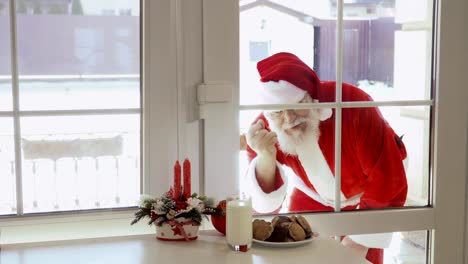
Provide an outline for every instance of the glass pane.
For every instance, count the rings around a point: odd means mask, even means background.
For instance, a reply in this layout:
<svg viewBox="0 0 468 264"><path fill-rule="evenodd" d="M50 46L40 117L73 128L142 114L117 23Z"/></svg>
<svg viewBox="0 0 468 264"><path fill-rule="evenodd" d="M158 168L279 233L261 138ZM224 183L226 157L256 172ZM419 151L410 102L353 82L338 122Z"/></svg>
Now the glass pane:
<svg viewBox="0 0 468 264"><path fill-rule="evenodd" d="M375 101L404 100L425 100L431 98L431 80L432 28L432 0L425 0L405 1L392 0L388 1L361 1L361 3L344 4L343 61L343 81L349 84L357 86L369 94ZM363 100L353 96L349 91L343 89L343 101L350 101Z"/></svg>
<svg viewBox="0 0 468 264"><path fill-rule="evenodd" d="M109 80L93 80L89 79L83 80L76 79L72 80L48 81L33 80L29 81L20 81L20 106L22 110L49 110L104 109L127 108L139 108L140 102L140 81L138 76L134 78Z"/></svg>
<svg viewBox="0 0 468 264"><path fill-rule="evenodd" d="M25 213L53 211L135 206L140 192L140 115L81 116L27 117L21 119L22 132L24 209Z"/></svg>
<svg viewBox="0 0 468 264"><path fill-rule="evenodd" d="M257 104L263 102L262 97L258 90L260 76L256 68L257 62L267 57L280 52L288 52L296 55L306 64L317 72L322 80L335 80L336 71L333 62L335 54L336 10L332 0L282 0L258 1L240 1L240 51L239 55L240 63L240 104Z"/></svg>
<svg viewBox="0 0 468 264"><path fill-rule="evenodd" d="M241 187L246 189L252 194L254 209L259 213L314 211L333 211L335 192L334 163L334 149L333 145L334 137L334 119L330 117L333 111L328 108L316 108L312 109L303 109L276 111L263 111L260 123L257 119L259 111L241 111L241 140L246 142L247 146L241 146L240 159Z"/></svg>
<svg viewBox="0 0 468 264"><path fill-rule="evenodd" d="M335 184L334 171L334 115L325 120L318 119L326 112L332 113L330 109L312 109L310 110L264 111L265 118L262 122L266 123L268 128L277 133L277 139L269 139L269 133L255 135L265 127L253 126L260 111L241 111L241 140L240 165L240 169L243 188L248 188L255 195L254 205L260 206L256 210L261 213L271 212L279 209L284 212L331 211L335 200L334 188ZM375 108L344 108L342 114L343 126L342 130L341 161L341 202L342 210L385 208L408 206L428 206L429 174L429 107L408 107L380 107L380 112ZM268 189L257 187L266 184L259 179L259 171L265 171L260 166L274 167L274 163L262 165L253 160L257 153L264 153L263 157L268 157L270 142L279 142L276 158L283 166L275 178L271 178L276 173L271 169L267 172L275 186ZM310 129L302 129L303 121L310 125ZM318 129L313 129L314 117ZM284 175L288 180L281 180L280 175ZM271 195L273 189L278 192ZM306 116L307 111L312 111Z"/></svg>
<svg viewBox="0 0 468 264"><path fill-rule="evenodd" d="M0 0L0 111L11 111L13 99L12 98L11 71L11 58L10 27L9 4L9 0Z"/></svg>
<svg viewBox="0 0 468 264"><path fill-rule="evenodd" d="M355 196L360 196L359 209L365 209L410 206L428 206L429 162L429 124L430 116L429 107L404 107L380 107L380 112L375 108L357 108L343 109L342 152L342 190L347 198Z"/></svg>
<svg viewBox="0 0 468 264"><path fill-rule="evenodd" d="M308 1L241 1L240 64L241 69L240 104L291 104L300 102L310 94L309 102L335 102L335 80L336 1L314 1L314 4L328 3L327 8L310 11L312 4ZM380 107L381 114L374 108L343 108L343 124L341 154L342 169L341 204L343 210L428 205L429 175L429 136L430 107L409 107ZM349 101L430 99L430 70L432 42L431 23L432 16L426 16L426 23L395 22L395 15L410 6L392 1L344 2L344 16L343 101ZM255 183L269 184L266 188L255 189L263 191L260 206L269 204L270 192L286 186L286 195L279 195L284 201L281 208L276 204L258 212L275 211L292 212L331 210L335 200L334 192L334 117L330 109L317 113L319 137L312 143L296 139L291 141L303 152L292 151L283 157L290 145L280 141L288 139L287 133L278 134L280 154L276 159L290 168L287 185L278 176L273 180L262 182L264 176L254 175ZM246 188L253 188L249 174L249 147L252 147L247 138L249 127L261 111L241 111L241 147L240 170ZM276 132L287 132L287 127L281 127L286 120L297 120L301 115L296 111L281 111L279 121L281 126ZM313 41L308 41L309 32L295 35L296 24L312 21ZM310 43L314 51L312 59L297 43ZM279 25L280 20L287 32L275 35L280 29L270 30L267 25ZM416 52L406 49L415 43L421 48ZM288 51L296 55L277 55L277 51ZM268 161L268 175L272 175L272 160ZM309 19L296 19L298 15L309 14ZM289 41L288 33L297 37L296 41ZM317 79L312 69L317 73L322 83L317 84ZM432 4L427 0L424 5L428 8ZM294 23L288 20L292 16L296 16ZM256 171L262 165L255 164ZM405 89L404 93L397 89Z"/></svg>
<svg viewBox="0 0 468 264"><path fill-rule="evenodd" d="M14 158L15 154L14 149L13 126L13 118L0 118L0 215L16 213L16 184L15 167Z"/></svg>
<svg viewBox="0 0 468 264"><path fill-rule="evenodd" d="M35 1L19 1L17 8L18 54L20 81L20 110L94 109L113 108L137 108L140 104L140 42L139 1L120 1L116 2L102 1L66 1L62 2L33 0Z"/></svg>
<svg viewBox="0 0 468 264"><path fill-rule="evenodd" d="M395 0L395 20L397 23L418 22L426 22L432 20L432 14L433 0L415 0L411 1L401 0Z"/></svg>
<svg viewBox="0 0 468 264"><path fill-rule="evenodd" d="M362 256L365 254L365 258L371 263L394 264L401 264L405 263L418 264L424 264L429 263L427 258L428 252L428 231L412 231L408 232L401 232L387 233L371 234L346 236L342 239L341 243L354 252L354 254ZM366 255L366 250L361 247L363 245L369 248Z"/></svg>
<svg viewBox="0 0 468 264"><path fill-rule="evenodd" d="M284 243L305 242L311 238L312 245L315 241L323 243L328 243L330 247L335 243L344 247L344 250L354 255L352 263L358 263L355 261L361 259L361 263L384 264L423 264L427 263L429 234L428 230L380 233L361 234L343 235L337 234L330 228L330 224L325 221L311 220L310 215L277 215L263 218L264 222L260 225L254 225L254 238L269 243L278 243L277 247ZM330 263L347 263L340 261L330 259ZM310 252L311 256L315 256L313 252L312 247ZM272 232L267 232L269 227L271 227ZM369 262L364 262L365 258ZM323 261L319 263L329 263ZM298 225L293 228L296 223Z"/></svg>

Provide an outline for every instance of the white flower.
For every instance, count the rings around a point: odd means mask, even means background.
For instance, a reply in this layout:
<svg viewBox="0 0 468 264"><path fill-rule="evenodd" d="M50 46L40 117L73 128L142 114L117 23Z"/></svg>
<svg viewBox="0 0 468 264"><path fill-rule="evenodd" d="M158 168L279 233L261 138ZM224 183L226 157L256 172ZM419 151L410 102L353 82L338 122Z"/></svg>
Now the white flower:
<svg viewBox="0 0 468 264"><path fill-rule="evenodd" d="M160 215L162 215L166 213L167 212L164 208L164 203L161 201L159 200L155 203L153 203L153 206L155 214Z"/></svg>
<svg viewBox="0 0 468 264"><path fill-rule="evenodd" d="M187 201L188 207L194 208L198 211L201 212L204 208L204 204L200 199L191 197Z"/></svg>
<svg viewBox="0 0 468 264"><path fill-rule="evenodd" d="M175 216L177 217L181 214L188 212L190 212L193 208L193 207L189 205L188 207L187 205L187 208L179 210Z"/></svg>
<svg viewBox="0 0 468 264"><path fill-rule="evenodd" d="M177 212L171 209L166 215L167 219L171 220L172 219L175 217L176 213Z"/></svg>

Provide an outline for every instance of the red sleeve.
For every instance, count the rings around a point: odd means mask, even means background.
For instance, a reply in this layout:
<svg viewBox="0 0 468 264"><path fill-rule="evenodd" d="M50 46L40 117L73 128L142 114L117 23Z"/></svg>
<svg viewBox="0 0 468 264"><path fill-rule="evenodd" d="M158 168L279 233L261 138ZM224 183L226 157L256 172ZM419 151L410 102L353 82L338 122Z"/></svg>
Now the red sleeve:
<svg viewBox="0 0 468 264"><path fill-rule="evenodd" d="M407 180L402 160L406 158L406 149L401 139L395 134L393 130L385 120L377 108L359 108L353 110L359 112L352 115L358 114L358 118L353 120L356 138L356 145L357 155L364 173L367 176L365 190L360 202L360 209L372 208L395 207L399 207L403 206L406 200L407 192Z"/></svg>
<svg viewBox="0 0 468 264"><path fill-rule="evenodd" d="M275 182L274 191L278 190L284 183L283 179L281 177L278 167L276 167L275 178ZM257 156L256 152L248 145L247 146L247 156L249 163ZM256 123L261 118L264 122L267 130L270 131L267 120L266 119L263 114L258 117L255 120L252 124ZM282 164L283 164L282 160L278 158L282 155L281 154L277 144L276 149L277 147L277 161L278 161ZM265 192L262 186L262 184L257 178L259 185L265 193L269 193L270 192Z"/></svg>

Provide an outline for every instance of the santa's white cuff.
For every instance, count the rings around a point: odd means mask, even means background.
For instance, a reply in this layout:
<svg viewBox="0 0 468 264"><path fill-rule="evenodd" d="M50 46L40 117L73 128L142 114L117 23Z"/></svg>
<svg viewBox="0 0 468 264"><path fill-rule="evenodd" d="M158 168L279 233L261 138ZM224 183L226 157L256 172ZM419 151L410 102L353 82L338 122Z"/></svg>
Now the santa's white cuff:
<svg viewBox="0 0 468 264"><path fill-rule="evenodd" d="M251 162L248 169L246 176L247 185L249 186L249 192L252 198L252 205L254 210L260 213L267 213L272 212L279 208L283 202L286 194L287 188L287 179L280 163L276 162L277 167L284 184L278 189L270 193L265 193L260 186L256 178L255 168L256 166L257 158L254 158Z"/></svg>
<svg viewBox="0 0 468 264"><path fill-rule="evenodd" d="M388 248L392 240L393 233L381 233L377 234L373 234L353 235L349 235L349 238L355 242L369 248Z"/></svg>

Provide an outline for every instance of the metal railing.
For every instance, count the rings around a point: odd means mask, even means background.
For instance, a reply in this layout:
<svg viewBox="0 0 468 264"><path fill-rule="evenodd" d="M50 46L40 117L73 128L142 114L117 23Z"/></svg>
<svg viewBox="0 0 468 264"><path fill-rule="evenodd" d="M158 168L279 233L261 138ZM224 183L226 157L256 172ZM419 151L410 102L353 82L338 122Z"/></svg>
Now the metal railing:
<svg viewBox="0 0 468 264"><path fill-rule="evenodd" d="M106 208L132 206L136 204L139 195L140 167L140 158L137 153L124 150L128 148L126 140L130 135L121 134L112 136L106 136L89 134L85 136L65 139L60 139L55 135L38 139L22 138L23 205L25 213ZM2 159L1 164L9 164L8 174L4 178L12 181L4 180L4 184L0 184L0 193L11 197L7 203L0 204L0 214L16 214L15 191L15 161ZM7 210L8 204L11 210ZM3 172L7 171L4 166Z"/></svg>

